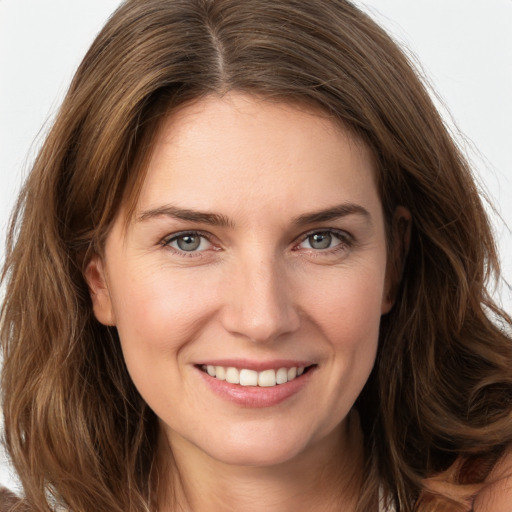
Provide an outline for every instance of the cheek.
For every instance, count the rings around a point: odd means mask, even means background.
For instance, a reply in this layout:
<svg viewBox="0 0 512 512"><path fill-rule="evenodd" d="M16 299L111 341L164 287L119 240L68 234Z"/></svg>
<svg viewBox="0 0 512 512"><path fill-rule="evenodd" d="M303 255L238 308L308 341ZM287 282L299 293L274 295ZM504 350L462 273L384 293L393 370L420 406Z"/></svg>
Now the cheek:
<svg viewBox="0 0 512 512"><path fill-rule="evenodd" d="M355 269L350 267L335 269L331 272L317 279L314 287L304 290L311 313L323 327L335 338L351 340L357 345L369 336L373 338L380 321L384 295L385 269L380 261L375 264L368 264Z"/></svg>
<svg viewBox="0 0 512 512"><path fill-rule="evenodd" d="M179 272L170 272L164 268L158 268L151 272L125 269L124 275L136 276L114 289L114 307L121 346L128 371L135 385L142 396L160 418L174 418L174 410L179 410L184 401L190 403L196 401L188 394L190 390L184 384L186 380L186 363L189 348L198 337L212 315L215 300L209 291L212 287L198 286L205 281L181 277Z"/></svg>
<svg viewBox="0 0 512 512"><path fill-rule="evenodd" d="M135 276L115 289L113 295L114 310L117 322L117 327L127 360L131 357L131 351L135 352L135 358L145 353L146 355L172 353L176 351L194 337L211 315L215 307L216 296L211 292L217 288L205 285L205 278L177 272L170 272L163 267L150 271L139 272L135 269L127 270L125 275Z"/></svg>
<svg viewBox="0 0 512 512"><path fill-rule="evenodd" d="M310 298L310 314L323 334L323 339L327 341L331 353L333 384L338 386L339 391L346 393L349 388L355 399L359 393L372 369L378 345L383 293L384 293L385 270L381 263L360 266L356 272L353 268L342 268L324 284L322 293L316 292Z"/></svg>
<svg viewBox="0 0 512 512"><path fill-rule="evenodd" d="M331 354L329 383L326 388L332 389L332 393L324 399L329 403L324 404L333 412L329 422L339 421L348 414L364 386L373 368L378 346L385 275L385 269L377 264L360 267L357 272L346 269L331 279L329 284L324 287L324 294L316 293L311 302L314 307L314 315L326 341Z"/></svg>

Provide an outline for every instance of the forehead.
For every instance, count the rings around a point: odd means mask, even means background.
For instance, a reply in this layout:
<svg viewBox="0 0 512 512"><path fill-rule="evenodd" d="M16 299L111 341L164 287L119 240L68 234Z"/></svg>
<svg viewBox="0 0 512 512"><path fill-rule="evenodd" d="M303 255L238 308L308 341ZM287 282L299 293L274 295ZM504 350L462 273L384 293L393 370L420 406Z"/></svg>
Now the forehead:
<svg viewBox="0 0 512 512"><path fill-rule="evenodd" d="M312 183L319 183L324 187L323 194L327 196L343 189L362 189L362 185L374 177L374 166L371 151L338 123L323 113L304 106L272 102L257 97L233 94L221 98L214 96L183 106L165 119L157 135L148 166L146 178L139 200L140 205L145 206L161 188L176 194L201 195L203 201L209 196L217 195L228 201L234 200L233 189L238 188L248 199L265 187L267 194L277 198L287 194L299 194L308 189L312 192Z"/></svg>
<svg viewBox="0 0 512 512"><path fill-rule="evenodd" d="M358 203L369 211L373 209L372 217L381 216L382 208L376 184L375 158L369 147L338 121L319 108L297 103L271 101L254 95L231 93L221 97L214 95L181 105L162 119L154 136L151 151L144 155L144 164L135 175L135 185L126 188L125 198L116 216L124 226L124 232L145 212L168 206L207 212L212 211L232 218L243 210L254 212L270 210L284 217L307 215L312 212L336 207L344 203ZM262 223L268 220L261 216Z"/></svg>

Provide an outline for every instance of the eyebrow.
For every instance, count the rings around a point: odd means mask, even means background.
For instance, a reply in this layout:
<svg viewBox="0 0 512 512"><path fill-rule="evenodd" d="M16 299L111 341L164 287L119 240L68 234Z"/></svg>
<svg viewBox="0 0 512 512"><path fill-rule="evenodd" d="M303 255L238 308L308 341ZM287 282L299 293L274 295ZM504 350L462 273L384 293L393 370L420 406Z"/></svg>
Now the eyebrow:
<svg viewBox="0 0 512 512"><path fill-rule="evenodd" d="M225 215L182 208L170 205L166 205L158 208L147 210L138 215L137 220L140 222L146 221L156 217L165 216L171 217L180 220L205 224L214 226L229 227L233 227L234 223Z"/></svg>
<svg viewBox="0 0 512 512"><path fill-rule="evenodd" d="M228 227L234 228L235 224L229 217L221 214L181 208L171 205L167 205L157 208L146 210L141 213L137 216L137 222L143 222L161 216L167 216L180 220L205 224L213 226ZM371 226L372 222L371 214L363 207L359 205L351 203L345 203L331 208L301 215L292 220L293 225L300 226L333 220L351 215L357 215L362 216Z"/></svg>
<svg viewBox="0 0 512 512"><path fill-rule="evenodd" d="M320 222L324 222L352 215L357 215L362 216L371 226L372 222L372 218L370 212L360 205L352 203L343 203L343 204L330 208L302 215L296 218L293 222L296 225L300 226Z"/></svg>

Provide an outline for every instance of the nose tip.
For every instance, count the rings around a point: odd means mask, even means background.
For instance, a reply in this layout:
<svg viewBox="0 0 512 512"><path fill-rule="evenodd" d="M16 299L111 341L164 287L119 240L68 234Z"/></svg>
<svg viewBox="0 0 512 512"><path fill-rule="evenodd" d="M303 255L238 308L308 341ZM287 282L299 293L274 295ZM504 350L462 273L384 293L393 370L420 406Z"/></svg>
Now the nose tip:
<svg viewBox="0 0 512 512"><path fill-rule="evenodd" d="M223 318L224 327L231 333L245 338L254 343L269 343L284 335L289 334L297 330L300 325L300 317L299 312L291 297L291 291L284 273L278 273L274 270L264 270L260 268L258 272L244 272L239 282L235 283L225 306Z"/></svg>
<svg viewBox="0 0 512 512"><path fill-rule="evenodd" d="M288 308L279 305L272 312L264 313L261 311L254 310L243 316L238 318L238 326L232 331L244 336L250 341L254 343L270 343L282 336L293 332L297 330L299 326L299 316Z"/></svg>

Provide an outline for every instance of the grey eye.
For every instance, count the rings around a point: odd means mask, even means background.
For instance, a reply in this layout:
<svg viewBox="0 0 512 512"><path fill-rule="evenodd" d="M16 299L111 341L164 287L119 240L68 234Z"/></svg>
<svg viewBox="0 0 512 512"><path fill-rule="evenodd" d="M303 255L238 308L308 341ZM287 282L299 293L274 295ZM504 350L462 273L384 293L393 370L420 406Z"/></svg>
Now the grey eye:
<svg viewBox="0 0 512 512"><path fill-rule="evenodd" d="M210 249L212 245L207 238L199 233L192 232L188 233L177 234L170 239L164 244L180 252L201 252Z"/></svg>
<svg viewBox="0 0 512 512"><path fill-rule="evenodd" d="M176 244L179 249L185 251L194 251L198 249L201 243L201 236L189 235L184 235L176 238Z"/></svg>
<svg viewBox="0 0 512 512"><path fill-rule="evenodd" d="M318 231L310 233L309 235L305 235L305 237L298 247L311 250L320 251L334 248L341 245L346 246L350 245L349 241L343 233L336 231L331 231L327 230L325 231Z"/></svg>
<svg viewBox="0 0 512 512"><path fill-rule="evenodd" d="M320 250L330 248L333 238L333 237L330 233L326 232L322 232L320 233L316 233L307 237L311 248Z"/></svg>

